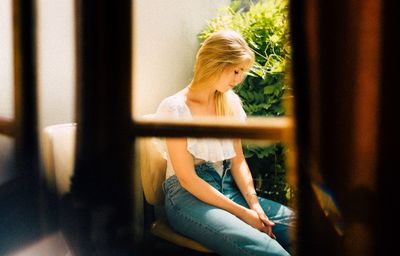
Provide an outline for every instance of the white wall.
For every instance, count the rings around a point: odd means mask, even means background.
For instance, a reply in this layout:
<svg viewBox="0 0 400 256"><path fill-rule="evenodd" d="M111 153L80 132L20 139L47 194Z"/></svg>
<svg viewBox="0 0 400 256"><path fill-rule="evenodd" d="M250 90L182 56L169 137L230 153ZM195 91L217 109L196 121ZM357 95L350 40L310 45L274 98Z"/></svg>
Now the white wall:
<svg viewBox="0 0 400 256"><path fill-rule="evenodd" d="M38 50L38 70L39 120L39 128L41 132L46 126L74 121L75 99L75 48L74 25L74 1L68 0L37 0L38 28L37 27Z"/></svg>
<svg viewBox="0 0 400 256"><path fill-rule="evenodd" d="M186 86L190 82L194 63L195 55L199 46L197 35L206 25L208 20L215 16L217 9L230 3L231 0L134 0L134 68L133 72L134 96L133 101L134 115L139 116L151 113L155 111L160 101L165 97L170 95Z"/></svg>
<svg viewBox="0 0 400 256"><path fill-rule="evenodd" d="M0 3L0 116L5 117L12 118L14 114L13 103L13 74L12 51L12 19L11 4L11 0L1 0Z"/></svg>

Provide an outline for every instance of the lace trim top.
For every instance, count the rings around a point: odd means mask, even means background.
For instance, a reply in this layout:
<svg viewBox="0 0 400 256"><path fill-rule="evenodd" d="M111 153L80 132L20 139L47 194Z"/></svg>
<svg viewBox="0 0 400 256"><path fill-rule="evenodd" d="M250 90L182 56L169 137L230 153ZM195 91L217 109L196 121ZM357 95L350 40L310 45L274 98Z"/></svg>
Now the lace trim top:
<svg viewBox="0 0 400 256"><path fill-rule="evenodd" d="M206 161L213 163L217 171L222 173L221 164L223 160L232 158L236 156L232 139L201 138L187 138L187 149L193 156L196 164ZM185 101L184 95L177 94L166 98L160 103L156 112L153 116L154 119L161 120L194 120L190 110ZM153 138L152 142L161 154L163 158L167 160L167 165L166 178L172 176L175 172L172 167L171 161L169 157L168 150L166 145L165 138ZM246 116L238 98L238 102L234 106L237 107L236 112L240 121L245 122Z"/></svg>

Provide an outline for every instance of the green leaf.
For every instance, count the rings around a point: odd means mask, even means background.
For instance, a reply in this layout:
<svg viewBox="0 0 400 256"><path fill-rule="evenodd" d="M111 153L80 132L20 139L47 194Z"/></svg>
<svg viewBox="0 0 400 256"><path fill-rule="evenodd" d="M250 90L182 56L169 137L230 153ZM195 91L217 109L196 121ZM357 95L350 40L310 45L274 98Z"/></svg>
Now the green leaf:
<svg viewBox="0 0 400 256"><path fill-rule="evenodd" d="M239 8L241 5L241 0L233 0L230 5L231 10L235 12L239 10Z"/></svg>
<svg viewBox="0 0 400 256"><path fill-rule="evenodd" d="M264 93L265 95L269 95L274 93L274 87L272 86L266 86L264 89Z"/></svg>

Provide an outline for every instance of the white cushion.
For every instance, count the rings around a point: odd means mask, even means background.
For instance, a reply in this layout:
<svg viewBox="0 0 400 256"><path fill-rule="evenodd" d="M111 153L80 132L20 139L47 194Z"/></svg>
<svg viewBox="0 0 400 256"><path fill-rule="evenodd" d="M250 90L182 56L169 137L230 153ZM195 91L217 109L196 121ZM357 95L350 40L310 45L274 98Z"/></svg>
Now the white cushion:
<svg viewBox="0 0 400 256"><path fill-rule="evenodd" d="M54 125L46 127L44 130L43 146L44 154L43 153L46 180L50 188L56 191L59 196L61 196L70 191L71 178L73 173L75 158L75 148L76 124L72 123L68 123L66 124Z"/></svg>

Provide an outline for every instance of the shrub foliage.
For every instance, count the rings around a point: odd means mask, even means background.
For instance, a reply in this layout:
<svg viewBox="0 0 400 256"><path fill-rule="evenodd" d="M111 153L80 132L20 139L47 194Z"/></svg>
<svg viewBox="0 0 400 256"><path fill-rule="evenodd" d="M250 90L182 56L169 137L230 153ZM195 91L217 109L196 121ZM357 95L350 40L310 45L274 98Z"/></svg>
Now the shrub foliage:
<svg viewBox="0 0 400 256"><path fill-rule="evenodd" d="M218 15L209 21L205 29L198 34L199 41L204 41L212 33L224 29L233 29L241 34L255 53L256 59L254 64L243 83L235 88L235 92L241 97L244 109L248 116L285 116L284 98L290 96L290 85L287 73L291 58L291 46L288 15L288 0L261 0L256 3L249 1L234 1L228 6L219 10ZM293 195L293 190L286 181L285 154L286 147L282 144L274 144L267 146L260 146L248 144L244 144L243 149L248 163L255 181L257 192L264 197L286 204Z"/></svg>

